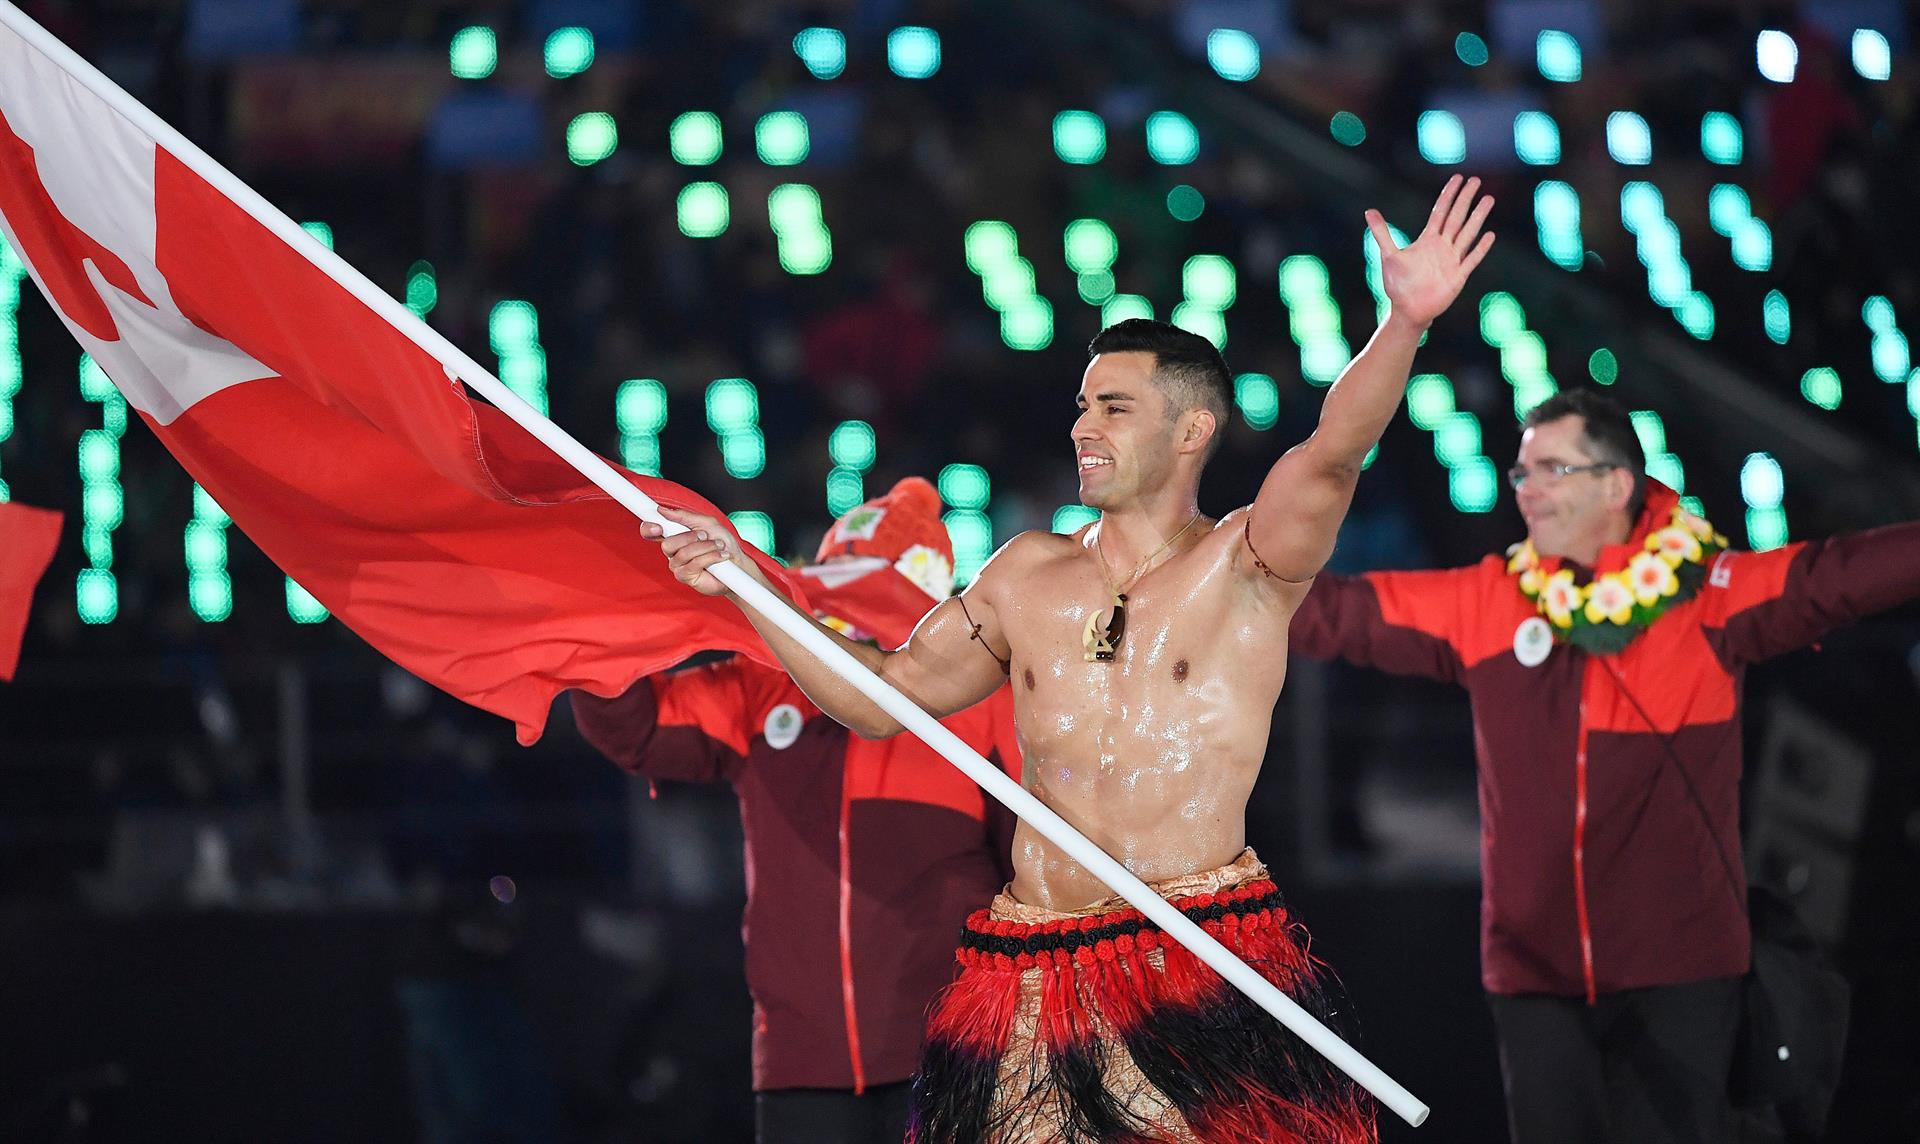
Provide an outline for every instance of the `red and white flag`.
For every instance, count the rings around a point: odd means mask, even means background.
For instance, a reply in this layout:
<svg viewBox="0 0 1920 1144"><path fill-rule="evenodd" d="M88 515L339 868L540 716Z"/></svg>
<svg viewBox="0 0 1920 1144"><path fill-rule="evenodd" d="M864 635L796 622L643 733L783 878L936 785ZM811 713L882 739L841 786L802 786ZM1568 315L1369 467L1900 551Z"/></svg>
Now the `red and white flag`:
<svg viewBox="0 0 1920 1144"><path fill-rule="evenodd" d="M0 681L12 680L17 667L20 650L35 588L54 554L62 524L60 512L0 501Z"/></svg>
<svg viewBox="0 0 1920 1144"><path fill-rule="evenodd" d="M470 400L451 363L470 361L409 316L142 107L0 0L0 227L74 336L178 460L261 549L340 620L397 663L461 699L514 721L523 744L539 738L553 696L570 687L609 697L698 649L736 650L775 662L733 605L692 593L672 578L656 544L641 540L633 515L498 409ZM659 503L718 515L710 502L671 482L621 473ZM761 564L802 602L778 564L755 552Z"/></svg>

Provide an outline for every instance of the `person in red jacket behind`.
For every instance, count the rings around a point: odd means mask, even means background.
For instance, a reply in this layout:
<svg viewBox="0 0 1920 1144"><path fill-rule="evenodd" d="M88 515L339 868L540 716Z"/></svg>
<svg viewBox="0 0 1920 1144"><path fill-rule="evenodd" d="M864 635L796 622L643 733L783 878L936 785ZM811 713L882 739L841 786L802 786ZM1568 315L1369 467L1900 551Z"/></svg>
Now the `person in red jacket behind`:
<svg viewBox="0 0 1920 1144"><path fill-rule="evenodd" d="M1742 761L1740 702L1743 671L1759 660L1807 645L1833 627L1920 596L1920 524L1910 523L1762 552L1735 551L1707 522L1681 509L1676 492L1646 476L1642 449L1627 413L1596 391L1565 391L1528 414L1516 466L1508 473L1529 532L1524 542L1463 569L1321 576L1291 624L1291 650L1464 685L1475 717L1481 826L1483 984L1491 997L1514 1144L1730 1140L1728 1094L1740 981L1750 962L1737 800Z"/></svg>
<svg viewBox="0 0 1920 1144"><path fill-rule="evenodd" d="M744 926L748 982L755 1006L753 1054L757 1136L761 1143L827 1141L899 1143L906 1131L908 1084L919 1055L927 1003L952 978L952 945L970 910L1009 880L1013 817L915 737L862 740L811 704L786 673L742 658L650 677L612 700L572 692L576 724L589 742L619 766L648 779L730 783L738 796L744 825L748 895ZM933 485L912 476L840 518L824 537L815 563L803 569L809 598L825 621L852 637L894 647L904 642L916 621L953 588L952 550ZM1002 688L985 701L942 721L967 744L1020 779L1009 689Z"/></svg>

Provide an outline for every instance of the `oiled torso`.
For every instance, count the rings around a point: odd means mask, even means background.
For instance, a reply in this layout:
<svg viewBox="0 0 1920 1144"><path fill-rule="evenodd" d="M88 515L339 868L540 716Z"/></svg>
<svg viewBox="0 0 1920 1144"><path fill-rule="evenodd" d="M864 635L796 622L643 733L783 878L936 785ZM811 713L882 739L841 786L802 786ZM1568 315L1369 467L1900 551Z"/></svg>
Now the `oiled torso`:
<svg viewBox="0 0 1920 1144"><path fill-rule="evenodd" d="M1027 788L1143 880L1167 878L1226 864L1245 846L1245 806L1266 749L1272 708L1285 678L1287 624L1300 592L1238 573L1245 514L1235 512L1193 544L1147 572L1128 590L1126 628L1112 662L1088 662L1083 641L1089 615L1108 610L1114 598L1084 531L1071 537L1035 536L995 596L999 626L1007 641ZM1015 894L1021 901L1067 909L1106 897L1112 891L1022 822L1014 842Z"/></svg>

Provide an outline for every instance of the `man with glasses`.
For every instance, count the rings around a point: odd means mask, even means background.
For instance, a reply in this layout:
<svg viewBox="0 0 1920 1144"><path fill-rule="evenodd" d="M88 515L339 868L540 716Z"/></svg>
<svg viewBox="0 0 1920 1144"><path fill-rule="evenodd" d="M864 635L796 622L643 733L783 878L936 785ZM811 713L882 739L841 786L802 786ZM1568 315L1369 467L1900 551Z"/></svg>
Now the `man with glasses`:
<svg viewBox="0 0 1920 1144"><path fill-rule="evenodd" d="M1564 391L1529 413L1510 481L1527 528L1526 540L1471 567L1320 577L1291 624L1293 652L1463 684L1474 712L1482 825L1482 968L1496 1026L1514 1144L1730 1140L1732 1128L1728 1090L1741 977L1750 961L1738 814L1741 678L1748 664L1807 645L1835 626L1920 596L1920 524L1911 523L1763 552L1734 551L1707 522L1681 508L1677 493L1645 475L1644 454L1626 411L1595 391Z"/></svg>

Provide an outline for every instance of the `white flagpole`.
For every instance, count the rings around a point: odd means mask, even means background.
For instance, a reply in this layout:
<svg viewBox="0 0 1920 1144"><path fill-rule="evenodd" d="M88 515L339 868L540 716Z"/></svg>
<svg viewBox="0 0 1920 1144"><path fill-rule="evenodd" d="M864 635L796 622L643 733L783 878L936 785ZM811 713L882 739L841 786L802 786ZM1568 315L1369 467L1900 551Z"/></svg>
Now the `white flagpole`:
<svg viewBox="0 0 1920 1144"><path fill-rule="evenodd" d="M729 561L710 570L747 605L769 619L1019 816L1410 1124L1421 1125L1430 1113L1428 1107L1019 785L819 631L788 602ZM661 525L672 535L686 530L658 513L658 505L601 459L515 394L489 372L351 266L8 1L0 0L0 21L266 227L301 252L339 284L444 365L450 375L471 386L636 516Z"/></svg>

